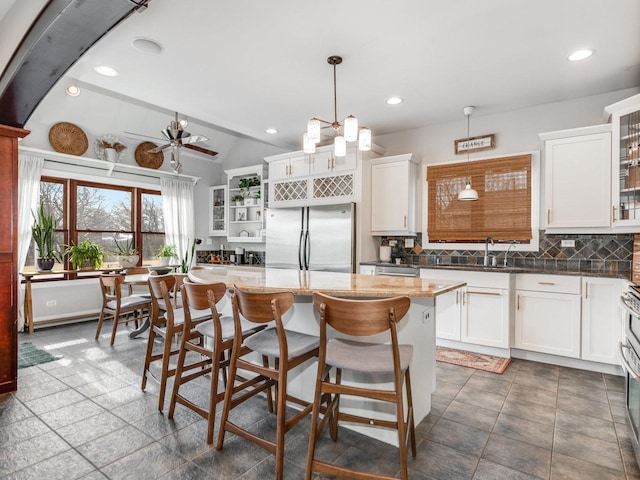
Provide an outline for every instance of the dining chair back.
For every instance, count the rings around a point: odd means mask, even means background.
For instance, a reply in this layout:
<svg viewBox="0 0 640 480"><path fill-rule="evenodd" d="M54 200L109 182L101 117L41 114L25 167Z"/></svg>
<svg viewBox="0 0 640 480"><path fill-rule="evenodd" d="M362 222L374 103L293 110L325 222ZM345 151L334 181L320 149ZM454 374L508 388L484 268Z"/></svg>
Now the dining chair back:
<svg viewBox="0 0 640 480"><path fill-rule="evenodd" d="M406 480L408 475L407 458L407 442L411 445L412 457L416 455L415 431L409 367L413 351L412 345L399 345L398 340L397 325L409 310L410 300L407 296L370 300L362 300L338 298L315 292L313 296L314 305L320 315L320 338L319 357L308 450L305 479L310 480L314 472L329 475L347 476L351 478L388 479L397 477L378 473L359 471L315 459L317 441L328 423L331 439L337 441L339 420L368 425L397 429L401 478ZM340 395L388 403L394 405L396 420L389 420L379 416L340 412ZM342 383L343 371L355 372L359 382ZM388 343L372 343L371 336L379 335L388 331ZM375 385L381 378L391 378L393 387ZM406 390L407 410L405 414L403 385ZM378 412L383 409L377 403L373 409ZM336 371L332 382L330 374L332 368ZM328 400L328 404L321 409L321 403ZM321 412L323 416L319 422Z"/></svg>

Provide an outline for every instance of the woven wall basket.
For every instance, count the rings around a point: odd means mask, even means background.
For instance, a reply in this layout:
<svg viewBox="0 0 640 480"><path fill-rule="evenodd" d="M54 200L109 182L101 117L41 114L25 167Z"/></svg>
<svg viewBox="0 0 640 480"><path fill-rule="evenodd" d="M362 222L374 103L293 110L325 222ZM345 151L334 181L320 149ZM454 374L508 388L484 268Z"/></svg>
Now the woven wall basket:
<svg viewBox="0 0 640 480"><path fill-rule="evenodd" d="M149 149L150 150L158 146L151 142L143 142L136 148L134 156L137 163L141 166L154 169L158 169L162 164L164 160L164 156L163 152L153 153L149 153Z"/></svg>
<svg viewBox="0 0 640 480"><path fill-rule="evenodd" d="M51 127L49 134L49 141L54 150L61 153L76 155L81 155L87 151L88 147L88 140L86 135L81 128L71 123L65 122L60 122Z"/></svg>

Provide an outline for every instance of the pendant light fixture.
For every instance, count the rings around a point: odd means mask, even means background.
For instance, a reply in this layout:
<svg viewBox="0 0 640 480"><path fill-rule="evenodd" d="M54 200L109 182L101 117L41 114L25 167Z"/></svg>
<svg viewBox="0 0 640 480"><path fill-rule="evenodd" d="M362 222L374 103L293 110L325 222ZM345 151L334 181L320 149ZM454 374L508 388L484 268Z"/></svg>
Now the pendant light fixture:
<svg viewBox="0 0 640 480"><path fill-rule="evenodd" d="M371 150L371 130L365 127L359 127L357 118L351 114L342 121L338 123L337 115L336 65L342 64L342 57L338 56L329 56L327 61L333 68L334 104L334 120L331 122L314 117L309 120L307 124L307 130L303 137L303 147L304 153L314 153L316 145L320 140L321 136L321 129L326 128L333 128L335 133L334 142L334 153L336 157L342 157L346 155L347 142L351 142L358 141L358 148L362 151L367 151Z"/></svg>
<svg viewBox="0 0 640 480"><path fill-rule="evenodd" d="M458 197L458 201L478 201L478 192L472 188L471 184L469 152L470 128L470 117L475 107L473 106L466 106L463 110L467 118L467 183L464 189L459 192Z"/></svg>

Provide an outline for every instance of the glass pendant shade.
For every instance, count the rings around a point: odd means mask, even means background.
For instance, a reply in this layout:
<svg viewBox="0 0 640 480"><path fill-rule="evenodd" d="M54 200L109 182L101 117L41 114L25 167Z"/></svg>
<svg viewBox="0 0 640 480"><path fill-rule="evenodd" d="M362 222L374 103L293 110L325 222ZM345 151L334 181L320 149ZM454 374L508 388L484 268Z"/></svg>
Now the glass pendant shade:
<svg viewBox="0 0 640 480"><path fill-rule="evenodd" d="M359 133L358 142L359 140L358 146L359 150L364 151L370 151L371 147L372 137L371 130L367 128L362 128Z"/></svg>
<svg viewBox="0 0 640 480"><path fill-rule="evenodd" d="M344 137L347 142L353 142L357 140L358 136L358 123L357 118L350 114L344 121Z"/></svg>
<svg viewBox="0 0 640 480"><path fill-rule="evenodd" d="M320 139L321 128L320 121L316 119L310 119L307 124L307 136L309 141L315 143L319 143Z"/></svg>
<svg viewBox="0 0 640 480"><path fill-rule="evenodd" d="M334 153L336 157L342 157L346 156L346 141L344 136L338 135L335 137L334 144Z"/></svg>
<svg viewBox="0 0 640 480"><path fill-rule="evenodd" d="M303 150L305 154L310 154L315 153L315 143L309 139L309 134L304 132L303 137Z"/></svg>
<svg viewBox="0 0 640 480"><path fill-rule="evenodd" d="M461 201L474 201L478 200L478 192L471 187L471 183L469 182L462 191L459 192L458 196L458 200Z"/></svg>

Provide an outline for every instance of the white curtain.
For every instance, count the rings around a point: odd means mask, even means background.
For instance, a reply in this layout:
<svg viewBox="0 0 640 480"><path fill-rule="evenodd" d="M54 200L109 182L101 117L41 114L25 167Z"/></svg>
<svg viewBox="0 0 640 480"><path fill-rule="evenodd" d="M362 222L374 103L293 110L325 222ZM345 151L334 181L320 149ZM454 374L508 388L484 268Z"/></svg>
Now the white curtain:
<svg viewBox="0 0 640 480"><path fill-rule="evenodd" d="M41 173L44 165L44 158L32 155L24 154L19 154L18 163L18 269L19 273L24 270L27 254L32 240L31 227L33 221L31 212L37 209L39 201L39 190ZM21 331L24 325L24 310L23 306L25 293L24 286L20 282L22 278L18 277L18 330Z"/></svg>
<svg viewBox="0 0 640 480"><path fill-rule="evenodd" d="M165 230L165 245L176 245L176 251L179 257L178 262L182 262L186 252L190 253L192 243L195 238L194 203L194 186L192 182L173 178L161 178L161 190L163 201L163 211Z"/></svg>

